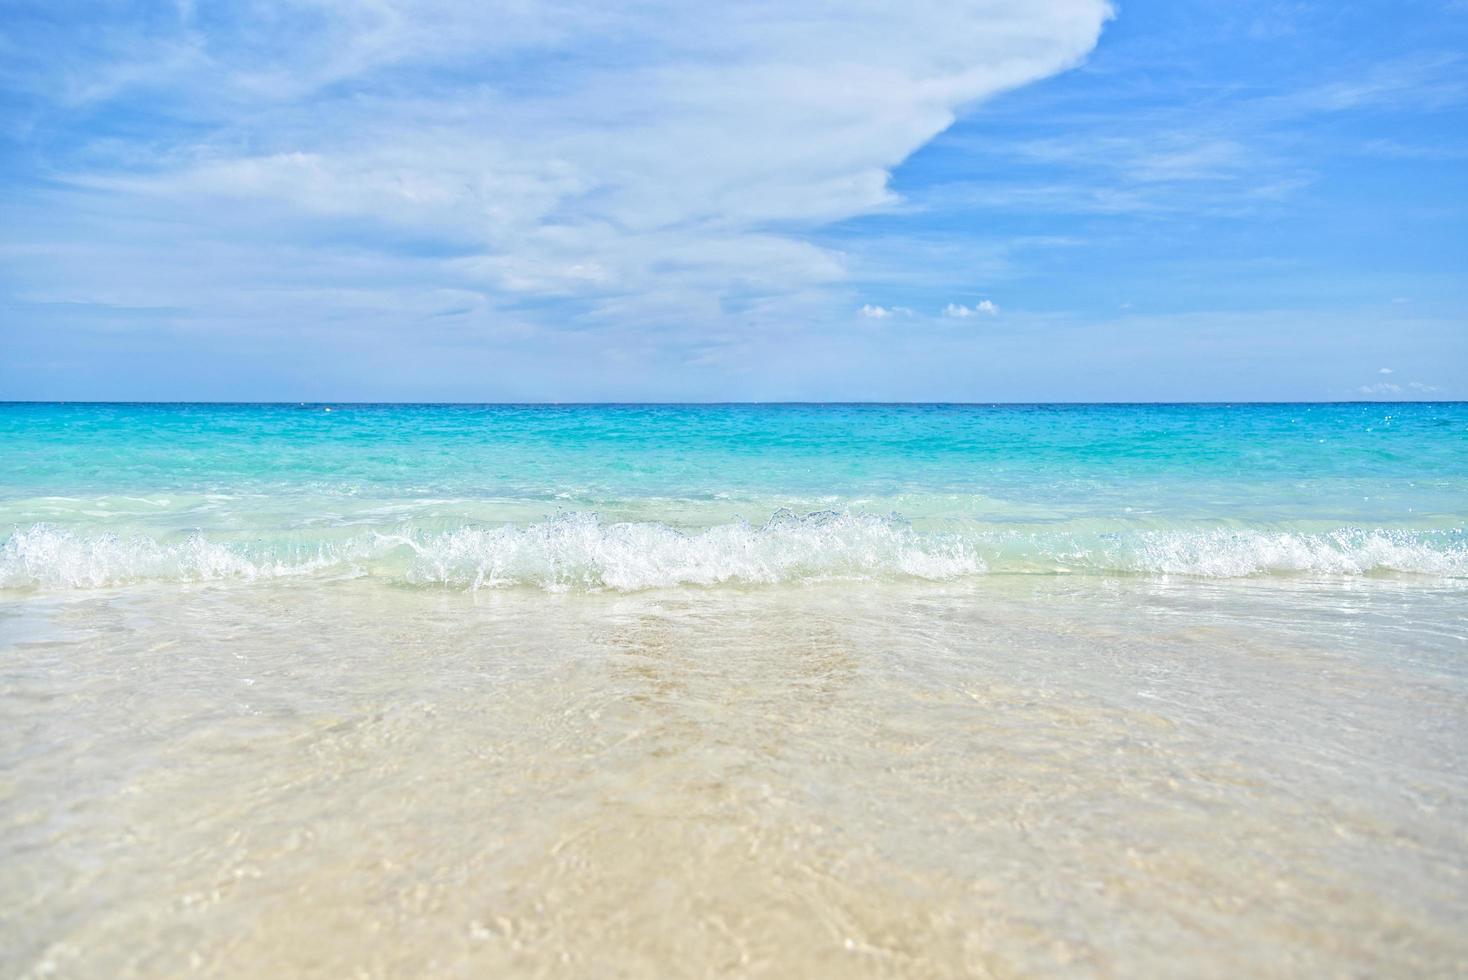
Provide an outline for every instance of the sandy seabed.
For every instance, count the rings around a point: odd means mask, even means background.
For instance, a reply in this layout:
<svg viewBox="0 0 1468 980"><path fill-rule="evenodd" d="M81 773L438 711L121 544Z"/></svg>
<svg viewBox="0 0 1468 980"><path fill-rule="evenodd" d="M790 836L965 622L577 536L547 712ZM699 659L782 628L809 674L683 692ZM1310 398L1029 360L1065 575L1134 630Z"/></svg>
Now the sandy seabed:
<svg viewBox="0 0 1468 980"><path fill-rule="evenodd" d="M0 594L0 970L6 976L1323 976L1464 976L1468 964L1468 585L1407 579L1201 581L997 576L958 584L876 582L559 595L520 589L476 594L365 581L146 586L110 591Z"/></svg>

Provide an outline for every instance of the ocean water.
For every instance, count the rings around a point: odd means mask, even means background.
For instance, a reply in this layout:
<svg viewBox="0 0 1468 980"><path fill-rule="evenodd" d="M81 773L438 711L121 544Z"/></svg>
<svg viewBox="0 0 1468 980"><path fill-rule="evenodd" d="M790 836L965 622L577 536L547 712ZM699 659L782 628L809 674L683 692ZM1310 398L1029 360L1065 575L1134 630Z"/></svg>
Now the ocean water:
<svg viewBox="0 0 1468 980"><path fill-rule="evenodd" d="M1460 578L1468 571L1468 404L985 406L421 406L9 405L1 407L0 587L46 589L160 581L359 575L425 585L589 590L899 577L946 580L982 574L1045 573L1240 576L1268 574L1412 574Z"/></svg>
<svg viewBox="0 0 1468 980"><path fill-rule="evenodd" d="M1468 970L1468 404L1458 404L1194 406L450 406L0 405L0 976L477 976L1463 976Z"/></svg>

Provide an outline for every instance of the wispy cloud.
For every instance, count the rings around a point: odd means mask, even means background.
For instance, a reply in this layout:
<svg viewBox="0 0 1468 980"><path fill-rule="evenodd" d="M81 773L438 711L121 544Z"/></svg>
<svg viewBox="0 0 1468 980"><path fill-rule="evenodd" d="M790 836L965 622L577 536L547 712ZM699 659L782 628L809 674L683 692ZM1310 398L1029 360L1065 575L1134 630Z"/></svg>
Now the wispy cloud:
<svg viewBox="0 0 1468 980"><path fill-rule="evenodd" d="M1011 170L999 169L997 177L934 184L919 197L927 206L1088 214L1229 214L1275 205L1313 183L1329 159L1341 152L1426 160L1455 160L1462 148L1436 138L1423 146L1390 139L1363 124L1344 137L1326 124L1333 117L1432 112L1468 103L1464 58L1450 50L1430 49L1357 63L1300 61L1295 75L1227 73L1231 86L1189 61L1129 73L1125 56L1113 53L1111 64L1089 70L1093 85L1068 98L1054 97L1040 114L1022 98L980 118L993 121L944 138L940 145L966 144L1028 166L1016 182ZM1217 30L1233 18L1224 10L1210 8L1199 30ZM1290 22L1309 20L1297 11L1284 18L1275 4L1266 12ZM1270 31L1271 40L1287 45L1294 30ZM1170 97L1160 98L1153 86L1168 85ZM1106 99L1096 98L1096 86L1110 86ZM1253 39L1253 30L1235 23L1232 28ZM1240 5L1258 13L1271 5Z"/></svg>
<svg viewBox="0 0 1468 980"><path fill-rule="evenodd" d="M1468 83L1464 77L1464 59L1458 54L1445 52L1408 58L1399 58L1372 65L1353 77L1337 79L1278 97L1264 104L1276 106L1286 115L1312 111L1340 112L1352 109L1408 106L1415 109L1430 108L1462 102L1468 95Z"/></svg>
<svg viewBox="0 0 1468 980"><path fill-rule="evenodd" d="M176 306L223 329L246 329L250 309L269 319L319 320L358 286L400 294L387 308L431 308L443 289L472 295L475 315L541 319L548 328L617 320L701 330L807 312L813 289L828 291L827 316L836 316L837 286L851 276L843 253L815 241L824 225L895 207L889 171L951 123L961 107L1072 66L1091 49L1110 10L1105 0L926 0L898 7L869 0L846 5L594 4L579 0L488 6L463 0L300 0L154 12L105 11L65 26L42 13L16 19L10 36L35 51L0 72L54 130L74 119L147 114L145 130L90 135L48 164L53 187L12 216L10 238L55 245L48 259L32 258L33 277L49 292ZM198 259L213 252L222 264L199 271ZM225 266L228 251L249 253L242 265ZM314 296L300 295L303 277L319 284ZM266 313L271 295L291 303Z"/></svg>
<svg viewBox="0 0 1468 980"><path fill-rule="evenodd" d="M1437 386L1418 381L1408 382L1405 386L1390 382L1382 382L1361 386L1356 389L1358 393L1373 397L1393 397L1400 396L1409 392L1418 395L1434 394L1440 390Z"/></svg>

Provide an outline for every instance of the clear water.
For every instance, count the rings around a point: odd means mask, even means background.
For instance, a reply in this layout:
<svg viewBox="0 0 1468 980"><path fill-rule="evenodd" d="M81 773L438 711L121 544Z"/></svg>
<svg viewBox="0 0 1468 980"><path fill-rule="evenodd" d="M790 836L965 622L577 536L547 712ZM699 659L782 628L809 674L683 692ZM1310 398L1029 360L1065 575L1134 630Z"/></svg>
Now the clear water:
<svg viewBox="0 0 1468 980"><path fill-rule="evenodd" d="M1272 573L1465 575L1468 566L1468 404L1036 406L727 405L703 406L6 405L0 408L0 529L0 587L83 587L146 580L372 575L401 582L595 589L896 576L936 579L1010 572L1081 572L1241 576Z"/></svg>
<svg viewBox="0 0 1468 980"><path fill-rule="evenodd" d="M491 976L1459 977L1468 958L1468 404L1269 406L710 406L706 407L0 406L0 976Z"/></svg>

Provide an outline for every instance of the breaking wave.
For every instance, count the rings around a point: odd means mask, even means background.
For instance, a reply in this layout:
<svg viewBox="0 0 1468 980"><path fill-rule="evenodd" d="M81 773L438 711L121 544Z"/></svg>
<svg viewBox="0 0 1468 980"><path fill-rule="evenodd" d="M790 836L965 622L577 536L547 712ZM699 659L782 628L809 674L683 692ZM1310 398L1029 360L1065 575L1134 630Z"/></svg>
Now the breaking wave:
<svg viewBox="0 0 1468 980"><path fill-rule="evenodd" d="M256 549L208 540L203 534L194 534L176 543L166 543L141 535L125 537L110 533L83 535L50 525L40 524L13 533L0 548L0 588L94 588L151 580L202 582L230 579L253 579L308 575L340 565L336 551L322 546L314 558L286 553L272 554Z"/></svg>
<svg viewBox="0 0 1468 980"><path fill-rule="evenodd" d="M919 533L897 519L834 513L799 516L782 512L760 527L739 521L688 534L658 523L604 523L594 515L571 514L524 526L465 527L433 534L406 530L370 534L310 548L268 548L211 541L199 533L167 545L149 537L83 536L47 524L16 531L0 548L0 587L100 587L144 580L201 581L274 578L325 573L384 575L410 583L487 587L530 586L553 590L632 590L681 585L768 584L840 578L906 577L944 579L985 572L985 564L959 536Z"/></svg>
<svg viewBox="0 0 1468 980"><path fill-rule="evenodd" d="M241 542L196 533L166 541L144 535L85 534L47 523L17 529L0 544L0 588L63 589L105 587L145 581L202 582L307 577L376 576L400 583L471 588L533 587L552 591L626 591L675 586L764 585L832 580L916 579L946 580L987 573L1087 573L1230 578L1275 574L1354 576L1395 573L1454 578L1468 577L1468 538L1462 529L1431 531L1347 528L1324 532L1259 529L1186 528L1024 532L974 525L939 531L918 530L900 518L833 512L800 516L783 511L761 526L738 521L686 532L656 522L607 523L593 514L567 514L535 523L460 527L436 532L408 526L292 544Z"/></svg>
<svg viewBox="0 0 1468 980"><path fill-rule="evenodd" d="M1140 535L1132 568L1128 569L1124 558L1117 563L1120 569L1156 574L1229 578L1286 573L1353 576L1391 572L1447 577L1468 577L1468 545L1462 531L1428 532L1389 530L1341 529L1325 533L1243 530L1215 530L1180 532L1150 532Z"/></svg>
<svg viewBox="0 0 1468 980"><path fill-rule="evenodd" d="M591 515L573 515L524 527L464 528L419 542L409 537L390 538L412 549L418 557L408 579L482 587L527 584L556 589L577 588L627 590L680 585L761 584L839 578L905 577L947 579L986 571L984 562L956 535L920 534L896 520L866 515L826 513L800 517L783 512L759 528L746 523L723 524L690 535L656 523L604 524Z"/></svg>

